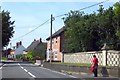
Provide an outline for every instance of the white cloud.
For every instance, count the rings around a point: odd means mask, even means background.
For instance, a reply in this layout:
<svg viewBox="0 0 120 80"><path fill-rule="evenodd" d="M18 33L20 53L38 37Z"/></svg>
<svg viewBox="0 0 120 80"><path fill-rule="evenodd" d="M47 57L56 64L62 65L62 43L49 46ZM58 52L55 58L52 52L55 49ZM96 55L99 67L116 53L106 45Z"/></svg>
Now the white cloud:
<svg viewBox="0 0 120 80"><path fill-rule="evenodd" d="M2 2L101 2L101 0L6 0L2 0ZM102 0L103 1L116 2L120 1L118 0Z"/></svg>

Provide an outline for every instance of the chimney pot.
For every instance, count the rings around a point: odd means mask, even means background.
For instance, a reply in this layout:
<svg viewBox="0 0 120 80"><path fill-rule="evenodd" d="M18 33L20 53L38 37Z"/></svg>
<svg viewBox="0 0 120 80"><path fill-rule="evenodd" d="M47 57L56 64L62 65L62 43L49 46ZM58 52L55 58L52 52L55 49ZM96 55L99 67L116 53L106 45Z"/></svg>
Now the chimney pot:
<svg viewBox="0 0 120 80"><path fill-rule="evenodd" d="M22 41L20 41L19 44L22 45Z"/></svg>
<svg viewBox="0 0 120 80"><path fill-rule="evenodd" d="M33 40L36 41L36 39Z"/></svg>
<svg viewBox="0 0 120 80"><path fill-rule="evenodd" d="M41 44L42 40L40 37L40 42Z"/></svg>
<svg viewBox="0 0 120 80"><path fill-rule="evenodd" d="M17 41L16 46L17 49L19 45L19 44Z"/></svg>

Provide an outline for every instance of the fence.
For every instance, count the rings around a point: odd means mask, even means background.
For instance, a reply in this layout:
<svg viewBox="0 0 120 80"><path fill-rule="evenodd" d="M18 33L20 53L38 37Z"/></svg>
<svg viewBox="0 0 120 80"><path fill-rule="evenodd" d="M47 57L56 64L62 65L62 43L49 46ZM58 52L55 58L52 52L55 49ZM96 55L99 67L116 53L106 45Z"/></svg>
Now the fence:
<svg viewBox="0 0 120 80"><path fill-rule="evenodd" d="M93 60L93 55L96 55L97 59L98 57L99 65L107 66L105 65L112 66L120 66L120 51L110 50L102 50L102 51L88 52L73 53L64 53L63 57L63 61L65 62L72 63L86 63L91 64L92 58Z"/></svg>

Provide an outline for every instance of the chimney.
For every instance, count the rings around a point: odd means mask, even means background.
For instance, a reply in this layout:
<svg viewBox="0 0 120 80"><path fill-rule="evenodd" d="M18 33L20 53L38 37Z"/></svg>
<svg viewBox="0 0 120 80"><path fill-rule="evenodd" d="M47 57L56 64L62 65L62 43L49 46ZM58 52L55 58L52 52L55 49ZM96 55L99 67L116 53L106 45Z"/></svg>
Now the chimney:
<svg viewBox="0 0 120 80"><path fill-rule="evenodd" d="M40 37L40 43L42 43L42 39Z"/></svg>
<svg viewBox="0 0 120 80"><path fill-rule="evenodd" d="M19 44L19 42L16 43L16 48L18 48Z"/></svg>
<svg viewBox="0 0 120 80"><path fill-rule="evenodd" d="M36 41L36 39L33 40Z"/></svg>
<svg viewBox="0 0 120 80"><path fill-rule="evenodd" d="M22 45L22 41L21 42L20 40L19 45Z"/></svg>

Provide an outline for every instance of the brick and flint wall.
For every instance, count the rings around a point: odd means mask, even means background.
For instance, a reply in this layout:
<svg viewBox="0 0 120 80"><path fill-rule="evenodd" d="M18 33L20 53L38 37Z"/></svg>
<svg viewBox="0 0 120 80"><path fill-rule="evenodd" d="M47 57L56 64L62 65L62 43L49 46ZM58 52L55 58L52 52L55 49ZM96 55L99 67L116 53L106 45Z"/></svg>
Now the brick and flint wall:
<svg viewBox="0 0 120 80"><path fill-rule="evenodd" d="M91 64L92 58L93 60L93 55L96 55L97 59L98 57L99 65L107 66L105 65L112 66L120 66L120 51L110 50L104 50L102 51L88 52L73 53L68 53L64 54L64 59L63 57L64 60L63 61L67 63L84 63Z"/></svg>

